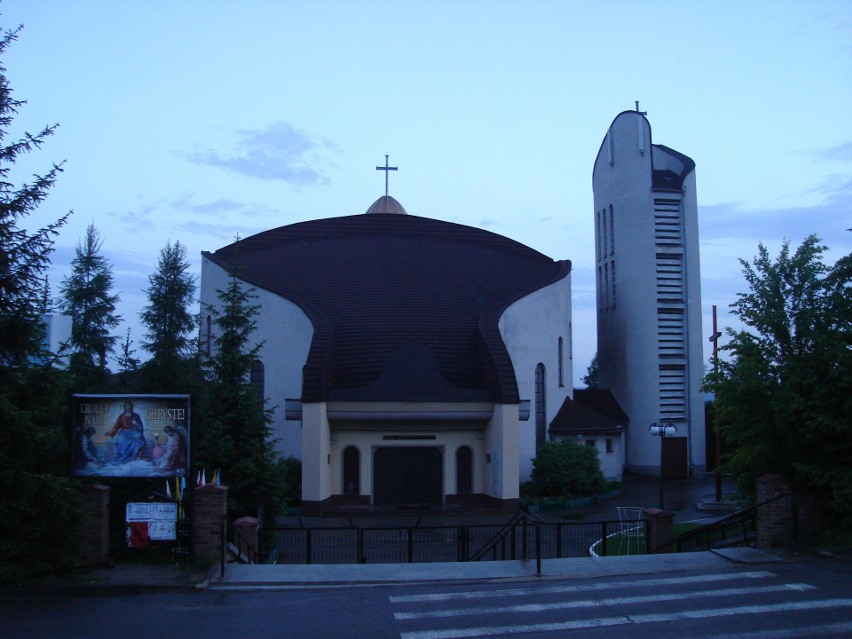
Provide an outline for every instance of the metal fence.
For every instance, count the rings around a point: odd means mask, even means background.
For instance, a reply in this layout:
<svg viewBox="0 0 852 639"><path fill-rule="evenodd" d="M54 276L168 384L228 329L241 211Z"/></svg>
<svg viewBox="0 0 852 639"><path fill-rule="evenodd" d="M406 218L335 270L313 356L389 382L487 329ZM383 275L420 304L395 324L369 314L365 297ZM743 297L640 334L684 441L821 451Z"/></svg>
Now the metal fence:
<svg viewBox="0 0 852 639"><path fill-rule="evenodd" d="M475 560L506 560L532 558L536 555L536 528L539 536L540 558L588 557L590 546L600 541L597 554L608 555L607 539L619 531L621 523L617 521L544 523L523 521L510 525L476 525L357 528L353 527L320 528L316 527L292 528L266 528L261 533L261 547L267 549L263 562L286 564L404 563L453 562Z"/></svg>

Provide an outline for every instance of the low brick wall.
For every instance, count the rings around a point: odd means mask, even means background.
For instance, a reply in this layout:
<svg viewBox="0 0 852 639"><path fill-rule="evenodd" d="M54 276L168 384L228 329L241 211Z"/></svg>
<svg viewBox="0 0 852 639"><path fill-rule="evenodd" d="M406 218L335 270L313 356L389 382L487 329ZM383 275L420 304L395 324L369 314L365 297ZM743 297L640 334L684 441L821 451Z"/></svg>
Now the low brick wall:
<svg viewBox="0 0 852 639"><path fill-rule="evenodd" d="M221 536L223 519L227 514L227 487L208 484L193 491L193 499L192 516L193 520L191 540L192 555L198 561L205 561L216 560L221 556L222 541Z"/></svg>
<svg viewBox="0 0 852 639"><path fill-rule="evenodd" d="M792 537L794 522L794 500L789 482L781 476L775 475L764 475L756 480L756 504L763 504L757 510L757 526L756 547L766 549L788 544ZM770 503L763 503L773 499Z"/></svg>
<svg viewBox="0 0 852 639"><path fill-rule="evenodd" d="M647 508L644 512L646 531L646 548L649 553L670 553L674 551L673 543L674 537L674 513L656 508Z"/></svg>
<svg viewBox="0 0 852 639"><path fill-rule="evenodd" d="M82 499L85 509L83 533L84 557L86 564L91 566L102 565L108 561L109 547L109 517L110 487L99 484L90 484L83 487Z"/></svg>

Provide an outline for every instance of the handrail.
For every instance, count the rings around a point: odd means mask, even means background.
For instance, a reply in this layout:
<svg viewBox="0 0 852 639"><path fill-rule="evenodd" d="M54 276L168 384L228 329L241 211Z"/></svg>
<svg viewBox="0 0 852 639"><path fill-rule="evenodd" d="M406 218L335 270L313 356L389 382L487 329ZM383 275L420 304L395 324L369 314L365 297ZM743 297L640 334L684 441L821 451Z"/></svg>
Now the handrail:
<svg viewBox="0 0 852 639"><path fill-rule="evenodd" d="M519 511L496 533L476 553L465 559L467 561L478 561L484 557L487 553L492 551L497 545L505 539L507 535L515 529L522 523L530 523L537 527L544 521L538 514L534 518L531 514L524 511ZM537 542L537 551L538 559L540 562L540 546Z"/></svg>
<svg viewBox="0 0 852 639"><path fill-rule="evenodd" d="M245 538L237 527L232 527L232 532L234 539L234 544L236 548L238 558L243 556L244 553L248 563L258 563L258 554L256 549L252 547L252 544Z"/></svg>
<svg viewBox="0 0 852 639"><path fill-rule="evenodd" d="M793 496L792 493L783 493L748 508L737 511L711 524L685 532L675 538L670 542L650 551L649 554L659 553L673 547L679 552L687 543L698 542L696 546L701 546L700 541L702 536L706 541L703 547L710 549L712 545L713 534L719 531L723 531L728 527L739 524L741 526L743 543L748 544L748 527L753 527L756 516L759 509L775 501ZM798 543L796 527L794 525L794 544Z"/></svg>

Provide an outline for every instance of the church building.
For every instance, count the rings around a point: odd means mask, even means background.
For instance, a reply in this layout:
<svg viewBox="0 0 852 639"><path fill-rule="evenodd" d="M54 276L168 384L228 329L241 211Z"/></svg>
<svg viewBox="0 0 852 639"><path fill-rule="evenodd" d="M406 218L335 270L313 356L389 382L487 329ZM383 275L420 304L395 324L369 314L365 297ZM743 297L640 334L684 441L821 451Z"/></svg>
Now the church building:
<svg viewBox="0 0 852 639"><path fill-rule="evenodd" d="M261 307L255 338L264 344L252 375L276 410L273 427L283 453L300 456L303 464L303 513L315 513L348 506L448 505L483 502L508 512L518 509L519 477L528 477L537 446L547 439L547 424L571 390L571 262L554 260L513 240L480 229L409 214L395 199L385 194L362 214L302 222L260 233L203 256L201 296L203 310L217 303L216 290L226 288L229 270L239 265L239 278L254 289ZM216 324L205 318L208 344Z"/></svg>
<svg viewBox="0 0 852 639"><path fill-rule="evenodd" d="M545 441L571 437L598 449L606 477L619 480L624 466L650 473L659 472L659 443L648 434L648 422L676 422L686 447L685 462L691 470L703 459L703 405L696 401L701 357L697 245L693 163L683 155L650 142L650 127L642 114L630 112L618 116L606 136L594 172L598 276L599 389L573 390L571 261L553 259L510 239L481 229L409 214L387 191L363 213L296 223L266 231L202 255L202 341L209 349L216 328L211 315L232 271L255 293L260 309L254 338L263 346L250 376L275 410L272 427L281 453L302 458L304 514L351 508L381 509L415 505L441 508L482 503L510 513L518 508L519 483L529 478L536 451Z"/></svg>

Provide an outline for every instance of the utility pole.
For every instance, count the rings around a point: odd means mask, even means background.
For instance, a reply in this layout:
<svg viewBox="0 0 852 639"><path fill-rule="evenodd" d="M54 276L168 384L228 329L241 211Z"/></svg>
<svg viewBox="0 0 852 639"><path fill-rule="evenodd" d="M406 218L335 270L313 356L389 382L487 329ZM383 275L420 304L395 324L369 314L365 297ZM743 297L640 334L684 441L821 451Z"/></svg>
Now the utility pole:
<svg viewBox="0 0 852 639"><path fill-rule="evenodd" d="M717 381L718 377L718 340L722 333L717 330L717 305L712 305L712 314L713 334L709 339L713 344L714 378L714 396L713 419L713 425L715 436L715 496L716 502L720 502L722 497L722 485L720 453L721 446L718 417L715 405Z"/></svg>

